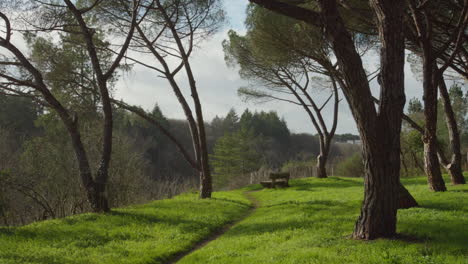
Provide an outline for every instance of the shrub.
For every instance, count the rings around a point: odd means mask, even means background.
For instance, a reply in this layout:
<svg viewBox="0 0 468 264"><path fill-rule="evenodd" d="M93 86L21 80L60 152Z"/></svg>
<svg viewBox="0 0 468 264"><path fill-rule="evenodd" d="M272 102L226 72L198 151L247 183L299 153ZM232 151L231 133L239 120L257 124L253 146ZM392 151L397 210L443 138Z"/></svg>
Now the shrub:
<svg viewBox="0 0 468 264"><path fill-rule="evenodd" d="M356 153L351 156L340 163L338 164L337 171L337 175L345 177L363 177L364 173L364 166L362 158L361 153Z"/></svg>

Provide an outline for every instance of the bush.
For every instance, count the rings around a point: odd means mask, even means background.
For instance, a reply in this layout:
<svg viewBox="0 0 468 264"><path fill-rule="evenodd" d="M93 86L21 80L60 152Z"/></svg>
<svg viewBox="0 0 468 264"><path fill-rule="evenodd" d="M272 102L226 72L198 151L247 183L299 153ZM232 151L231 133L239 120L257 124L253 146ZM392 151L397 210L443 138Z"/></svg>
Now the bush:
<svg viewBox="0 0 468 264"><path fill-rule="evenodd" d="M337 171L337 175L345 177L363 177L364 175L364 166L362 158L361 153L356 153L351 156L345 160L338 164Z"/></svg>

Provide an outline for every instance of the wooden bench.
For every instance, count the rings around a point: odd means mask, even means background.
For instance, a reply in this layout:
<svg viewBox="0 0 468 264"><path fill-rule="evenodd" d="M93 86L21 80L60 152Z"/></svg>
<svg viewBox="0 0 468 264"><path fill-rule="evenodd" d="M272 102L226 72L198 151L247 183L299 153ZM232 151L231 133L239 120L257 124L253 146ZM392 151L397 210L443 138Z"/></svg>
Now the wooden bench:
<svg viewBox="0 0 468 264"><path fill-rule="evenodd" d="M290 173L288 172L285 172L281 173L270 173L269 178L272 180L266 181L262 181L260 182L263 187L268 188L276 188L277 186L282 187L289 187L289 183Z"/></svg>

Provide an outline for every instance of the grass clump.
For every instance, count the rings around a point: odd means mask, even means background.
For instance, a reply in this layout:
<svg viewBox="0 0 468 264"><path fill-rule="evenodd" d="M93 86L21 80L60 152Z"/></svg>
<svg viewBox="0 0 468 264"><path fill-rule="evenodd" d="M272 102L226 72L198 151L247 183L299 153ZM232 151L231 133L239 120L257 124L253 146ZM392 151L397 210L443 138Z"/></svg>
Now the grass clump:
<svg viewBox="0 0 468 264"><path fill-rule="evenodd" d="M198 199L196 194L184 194L171 199L162 200L143 205L114 210L107 214L84 214L55 220L40 222L18 228L0 228L0 263L22 264L35 263L53 264L84 263L90 264L121 263L162 263L176 254L190 249L194 244L218 229L242 216L251 206L249 200L244 197L243 191L238 191L214 193L214 198L210 200L204 200Z"/></svg>
<svg viewBox="0 0 468 264"><path fill-rule="evenodd" d="M237 225L218 239L182 259L179 263L279 263L283 264L294 263L325 263L329 264L356 263L428 264L451 263L464 264L468 263L468 229L466 225L468 221L468 186L449 186L449 191L442 193L433 193L428 190L426 178L416 178L404 179L403 182L422 207L398 211L398 232L402 235L402 239L388 240L381 239L369 242L353 240L349 238L353 230L354 224L358 216L363 195L362 179L352 178L332 178L325 179L308 179L292 180L292 188L280 189L266 189L252 194L262 205L254 214Z"/></svg>

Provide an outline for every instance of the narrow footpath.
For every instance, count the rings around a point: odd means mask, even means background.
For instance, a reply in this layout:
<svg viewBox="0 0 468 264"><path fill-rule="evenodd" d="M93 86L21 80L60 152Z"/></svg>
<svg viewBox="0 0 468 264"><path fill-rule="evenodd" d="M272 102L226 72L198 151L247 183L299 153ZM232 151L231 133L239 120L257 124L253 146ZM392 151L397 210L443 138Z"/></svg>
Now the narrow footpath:
<svg viewBox="0 0 468 264"><path fill-rule="evenodd" d="M244 215L234 222L228 224L219 230L213 233L209 236L199 242L191 249L187 251L179 253L165 264L174 264L186 256L206 246L211 242L217 239L229 230L234 227L247 218L252 215L255 211L260 205L258 200L251 195L251 193L256 191L248 191L243 194L251 201L252 205L249 209Z"/></svg>

